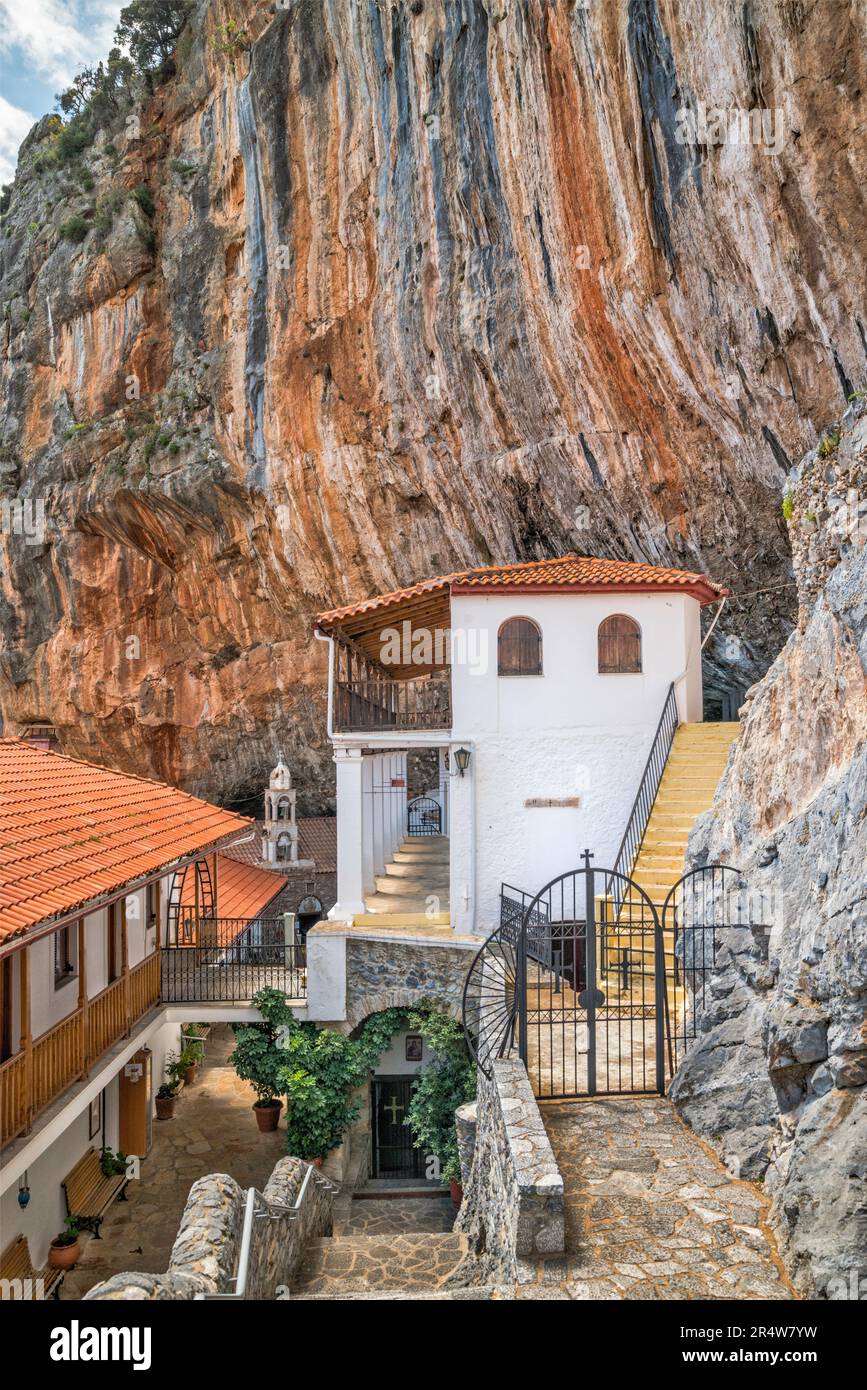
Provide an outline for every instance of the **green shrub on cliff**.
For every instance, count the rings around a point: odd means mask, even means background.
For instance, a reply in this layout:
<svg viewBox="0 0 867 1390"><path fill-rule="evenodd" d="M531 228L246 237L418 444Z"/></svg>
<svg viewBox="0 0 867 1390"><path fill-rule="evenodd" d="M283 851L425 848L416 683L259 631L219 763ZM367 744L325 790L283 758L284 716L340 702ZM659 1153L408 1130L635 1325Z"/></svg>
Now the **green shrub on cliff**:
<svg viewBox="0 0 867 1390"><path fill-rule="evenodd" d="M90 230L90 223L83 217L77 214L60 224L59 231L61 238L80 244L85 238Z"/></svg>

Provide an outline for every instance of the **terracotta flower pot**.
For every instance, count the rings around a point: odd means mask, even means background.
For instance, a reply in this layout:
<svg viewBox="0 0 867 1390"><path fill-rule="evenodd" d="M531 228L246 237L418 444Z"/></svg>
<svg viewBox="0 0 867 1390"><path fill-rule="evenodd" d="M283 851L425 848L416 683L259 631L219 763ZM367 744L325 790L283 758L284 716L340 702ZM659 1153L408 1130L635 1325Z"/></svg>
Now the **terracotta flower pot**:
<svg viewBox="0 0 867 1390"><path fill-rule="evenodd" d="M173 1118L177 1099L176 1095L169 1097L156 1097L155 1100L156 1113L157 1119L164 1120Z"/></svg>
<svg viewBox="0 0 867 1390"><path fill-rule="evenodd" d="M183 1074L183 1080L185 1085L191 1085L196 1077L198 1069L198 1063L192 1063Z"/></svg>
<svg viewBox="0 0 867 1390"><path fill-rule="evenodd" d="M455 1180L450 1180L450 1185L449 1183L451 1198L456 1208L461 1205L463 1197L463 1189L461 1183Z"/></svg>
<svg viewBox="0 0 867 1390"><path fill-rule="evenodd" d="M275 1131L278 1126L282 1104L280 1100L254 1103L253 1108L259 1130L264 1133Z"/></svg>
<svg viewBox="0 0 867 1390"><path fill-rule="evenodd" d="M49 1248L48 1257L48 1264L54 1268L67 1270L74 1266L81 1254L80 1242L77 1240L71 1244L59 1245L52 1243Z"/></svg>

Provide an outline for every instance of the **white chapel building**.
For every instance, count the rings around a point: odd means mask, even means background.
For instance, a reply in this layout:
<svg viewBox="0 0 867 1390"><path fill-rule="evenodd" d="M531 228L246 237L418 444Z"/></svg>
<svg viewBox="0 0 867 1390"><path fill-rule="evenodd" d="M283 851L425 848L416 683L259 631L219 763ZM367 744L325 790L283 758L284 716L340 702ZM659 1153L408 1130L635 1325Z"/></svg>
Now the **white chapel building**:
<svg viewBox="0 0 867 1390"><path fill-rule="evenodd" d="M614 866L648 759L661 727L696 726L703 718L700 609L723 600L728 591L699 573L635 563L568 555L555 560L482 568L449 574L318 615L316 632L329 643L328 728L337 770L338 901L329 915L335 922L450 925L455 932L488 935L497 924L503 884L535 892L556 876L578 867L581 851L589 847L599 868ZM419 811L407 794L408 768L414 756L436 749L440 786ZM422 850L408 856L402 846L416 837L429 839L423 874L416 870ZM712 748L724 758L735 726L717 726ZM691 818L671 823L684 842Z"/></svg>

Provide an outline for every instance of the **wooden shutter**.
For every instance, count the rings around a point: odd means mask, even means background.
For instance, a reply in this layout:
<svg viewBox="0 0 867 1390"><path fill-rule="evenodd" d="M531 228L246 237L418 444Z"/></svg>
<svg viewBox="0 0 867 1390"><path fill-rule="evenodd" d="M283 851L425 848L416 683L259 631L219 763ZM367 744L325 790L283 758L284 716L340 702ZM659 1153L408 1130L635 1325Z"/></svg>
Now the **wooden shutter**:
<svg viewBox="0 0 867 1390"><path fill-rule="evenodd" d="M514 618L505 621L500 627L498 635L498 675L540 675L542 671L542 642L540 630L533 621L525 618Z"/></svg>
<svg viewBox="0 0 867 1390"><path fill-rule="evenodd" d="M640 627L634 619L622 614L614 614L605 619L600 625L598 631L598 669L600 673L640 673L642 669L641 642L641 634Z"/></svg>

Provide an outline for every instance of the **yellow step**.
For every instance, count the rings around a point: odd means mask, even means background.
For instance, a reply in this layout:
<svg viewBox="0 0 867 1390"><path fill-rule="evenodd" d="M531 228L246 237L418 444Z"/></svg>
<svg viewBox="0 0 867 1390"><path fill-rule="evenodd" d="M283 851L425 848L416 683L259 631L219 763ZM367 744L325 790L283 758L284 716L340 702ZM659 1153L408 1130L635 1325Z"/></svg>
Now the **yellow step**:
<svg viewBox="0 0 867 1390"><path fill-rule="evenodd" d="M376 912L356 915L353 919L353 925L373 928L450 926L450 913L440 913L428 915L422 912Z"/></svg>

